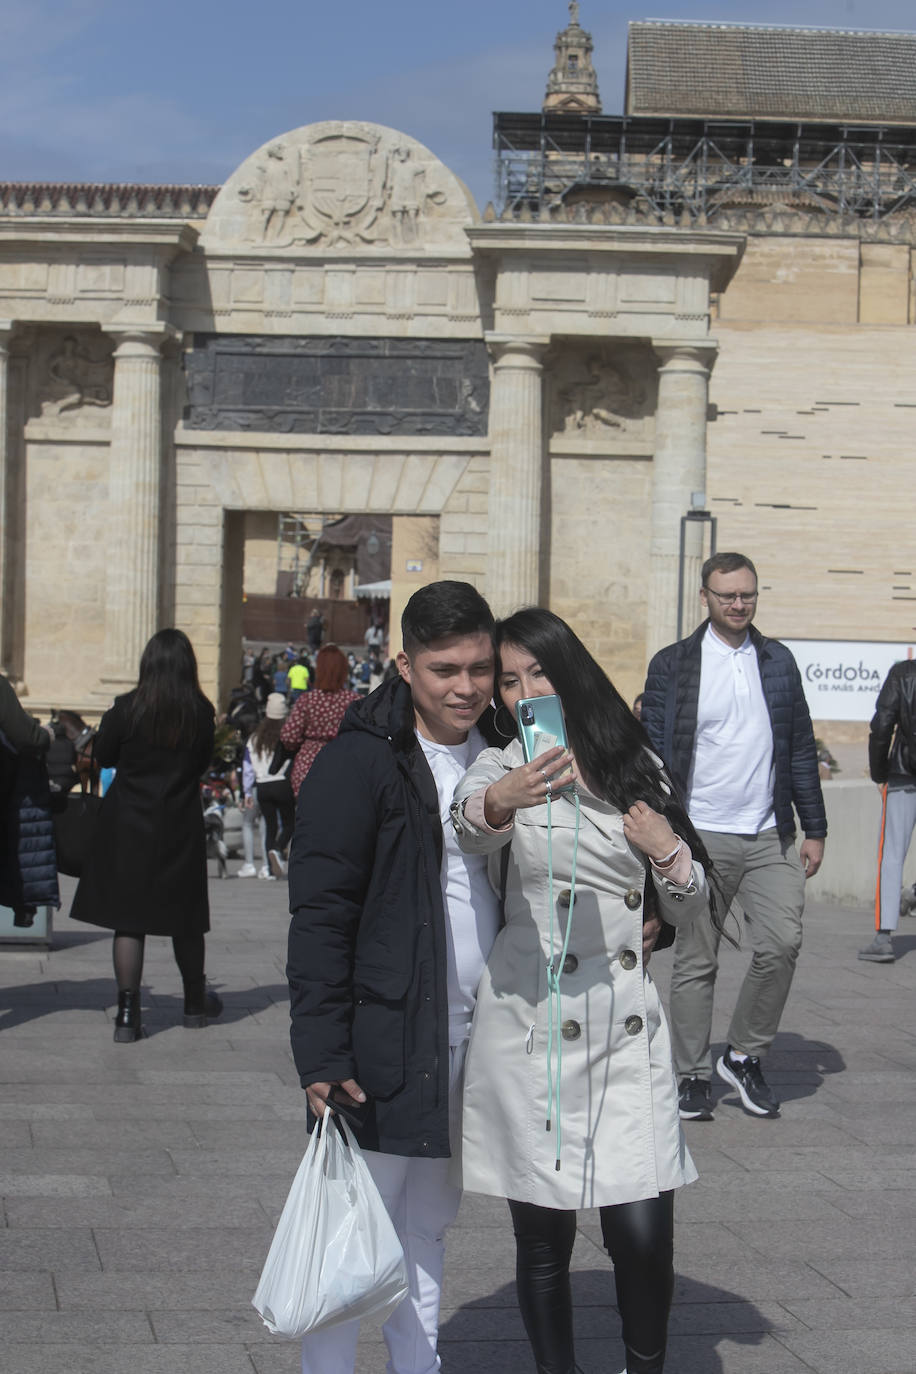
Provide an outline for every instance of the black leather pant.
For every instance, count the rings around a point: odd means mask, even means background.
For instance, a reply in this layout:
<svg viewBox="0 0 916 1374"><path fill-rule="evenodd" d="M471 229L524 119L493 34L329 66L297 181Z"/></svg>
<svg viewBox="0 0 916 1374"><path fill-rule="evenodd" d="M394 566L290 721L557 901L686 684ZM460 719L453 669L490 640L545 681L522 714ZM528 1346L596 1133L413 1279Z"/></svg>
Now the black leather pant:
<svg viewBox="0 0 916 1374"><path fill-rule="evenodd" d="M661 1374L664 1365L668 1318L673 1290L673 1193L669 1191L655 1198L600 1208L603 1241L614 1266L617 1297L627 1355L627 1374ZM575 1366L569 1266L576 1232L576 1213L508 1200L517 1244L517 1287L520 1310L536 1360L537 1374L574 1374Z"/></svg>

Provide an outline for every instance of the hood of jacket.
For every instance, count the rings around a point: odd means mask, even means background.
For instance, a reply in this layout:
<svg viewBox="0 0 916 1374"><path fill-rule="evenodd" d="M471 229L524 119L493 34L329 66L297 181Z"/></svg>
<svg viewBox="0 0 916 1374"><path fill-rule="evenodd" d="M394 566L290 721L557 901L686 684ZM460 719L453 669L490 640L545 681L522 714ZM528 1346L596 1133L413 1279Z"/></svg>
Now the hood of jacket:
<svg viewBox="0 0 916 1374"><path fill-rule="evenodd" d="M364 731L389 740L397 752L409 753L416 745L415 718L410 687L400 676L384 682L373 691L348 707L340 728L341 734L351 731ZM476 725L488 746L505 747L506 740L494 726L494 707L490 703Z"/></svg>

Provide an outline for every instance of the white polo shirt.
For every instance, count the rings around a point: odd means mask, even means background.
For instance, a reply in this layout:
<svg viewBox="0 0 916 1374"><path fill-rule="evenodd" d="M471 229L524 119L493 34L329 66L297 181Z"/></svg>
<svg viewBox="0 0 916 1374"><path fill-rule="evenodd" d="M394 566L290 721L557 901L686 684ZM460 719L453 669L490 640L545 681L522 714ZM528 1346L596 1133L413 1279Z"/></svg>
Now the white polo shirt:
<svg viewBox="0 0 916 1374"><path fill-rule="evenodd" d="M687 810L697 829L736 834L755 834L776 825L773 803L774 776L772 727L762 688L757 655L749 635L736 650L721 639L710 624L703 638L696 738L687 789Z"/></svg>

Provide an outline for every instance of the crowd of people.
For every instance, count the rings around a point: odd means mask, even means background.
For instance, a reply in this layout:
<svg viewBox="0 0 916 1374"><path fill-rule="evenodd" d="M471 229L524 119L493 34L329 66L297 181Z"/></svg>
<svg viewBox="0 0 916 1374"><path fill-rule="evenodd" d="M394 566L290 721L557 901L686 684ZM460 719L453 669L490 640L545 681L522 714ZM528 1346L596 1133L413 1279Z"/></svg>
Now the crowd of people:
<svg viewBox="0 0 916 1374"><path fill-rule="evenodd" d="M572 628L548 609L526 608L497 622L477 589L446 580L415 591L401 617L402 648L385 670L379 626L368 627L363 665L308 627L309 649L245 655L241 683L220 726L228 789L242 806L246 852L237 876L289 881L291 1044L312 1127L331 1109L349 1119L404 1249L410 1292L384 1325L392 1374L431 1374L438 1369L438 1322L445 1239L464 1189L506 1199L516 1243L518 1302L539 1374L575 1374L574 1327L569 1268L579 1208L597 1208L616 1283L628 1374L662 1374L673 1285L673 1193L697 1177L681 1121L712 1121L714 1075L752 1117L778 1117L782 1106L762 1070L789 996L801 944L805 883L823 863L827 827L815 740L798 670L789 650L753 625L759 597L756 568L744 554L718 553L703 565L700 598L707 617L692 635L657 652L632 710ZM104 714L95 741L95 761L114 769L70 914L113 931L116 1042L141 1038L140 987L146 934L170 935L184 990L184 1025L202 1028L222 1010L203 973L209 916L200 777L213 764L215 716L199 685L193 647L179 629L155 634L141 657L137 686ZM904 858L916 821L916 662L892 668L871 727L869 765L884 795L876 931L860 959L892 962ZM0 678L4 814L38 795L31 780L49 740ZM721 1054L713 1061L710 1032L721 939L752 950ZM355 1320L304 1337L302 1374L353 1374L358 1333ZM47 841L39 826L11 902L48 894ZM674 945L669 1021L647 968L655 950ZM555 702L560 726L524 730ZM253 836L260 820L264 863L256 869Z"/></svg>

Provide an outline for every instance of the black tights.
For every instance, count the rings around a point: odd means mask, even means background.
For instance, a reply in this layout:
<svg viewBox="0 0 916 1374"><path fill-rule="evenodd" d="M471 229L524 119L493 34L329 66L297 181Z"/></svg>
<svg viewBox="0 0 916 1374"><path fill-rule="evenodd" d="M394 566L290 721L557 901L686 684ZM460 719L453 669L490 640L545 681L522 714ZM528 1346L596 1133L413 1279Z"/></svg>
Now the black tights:
<svg viewBox="0 0 916 1374"><path fill-rule="evenodd" d="M288 801L281 801L265 796L259 789L258 796L259 804L265 823L265 861L270 850L276 850L282 854L290 844L295 824L295 800L291 791Z"/></svg>
<svg viewBox="0 0 916 1374"><path fill-rule="evenodd" d="M113 961L115 975L119 992L139 990L142 975L145 941L145 935L115 931L113 943ZM172 937L173 950L178 967L185 985L203 982L205 943L203 933L197 933Z"/></svg>
<svg viewBox="0 0 916 1374"><path fill-rule="evenodd" d="M657 1197L599 1209L604 1243L613 1263L627 1359L627 1374L661 1374L664 1364L668 1318L673 1292L673 1193L669 1191ZM517 1287L520 1310L536 1360L537 1374L574 1374L575 1367L569 1266L576 1232L576 1213L508 1200L517 1244Z"/></svg>

